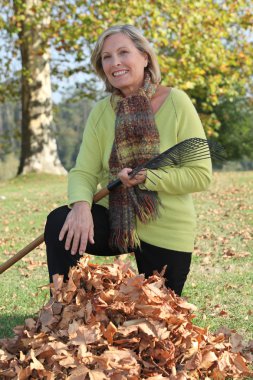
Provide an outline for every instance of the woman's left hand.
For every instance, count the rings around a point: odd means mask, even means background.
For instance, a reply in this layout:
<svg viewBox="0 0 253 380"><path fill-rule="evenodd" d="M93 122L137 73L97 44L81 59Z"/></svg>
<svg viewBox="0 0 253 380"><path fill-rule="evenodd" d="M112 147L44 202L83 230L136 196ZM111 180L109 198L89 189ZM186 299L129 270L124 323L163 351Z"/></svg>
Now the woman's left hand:
<svg viewBox="0 0 253 380"><path fill-rule="evenodd" d="M124 187L129 188L145 182L146 178L146 171L147 170L143 169L132 177L128 174L131 174L132 170L131 168L124 168L119 172L118 177L121 181Z"/></svg>

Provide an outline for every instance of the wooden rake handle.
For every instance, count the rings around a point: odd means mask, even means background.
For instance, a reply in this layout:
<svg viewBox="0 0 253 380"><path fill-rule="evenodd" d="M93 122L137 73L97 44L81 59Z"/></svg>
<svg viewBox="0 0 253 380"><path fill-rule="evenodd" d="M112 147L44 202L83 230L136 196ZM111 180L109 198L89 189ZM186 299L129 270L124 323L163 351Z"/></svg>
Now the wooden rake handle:
<svg viewBox="0 0 253 380"><path fill-rule="evenodd" d="M1 265L0 266L0 274L1 274L26 255L38 246L44 242L44 234L42 234L39 236L25 247L22 249L12 257L6 261L6 262Z"/></svg>
<svg viewBox="0 0 253 380"><path fill-rule="evenodd" d="M4 263L0 265L0 274L1 274L25 256L37 247L44 242L44 233L43 233L18 252ZM97 193L95 195L93 199L94 203L98 202L101 199L108 195L111 190L121 184L120 180L116 180L114 185L110 184L111 185L107 187L102 189Z"/></svg>

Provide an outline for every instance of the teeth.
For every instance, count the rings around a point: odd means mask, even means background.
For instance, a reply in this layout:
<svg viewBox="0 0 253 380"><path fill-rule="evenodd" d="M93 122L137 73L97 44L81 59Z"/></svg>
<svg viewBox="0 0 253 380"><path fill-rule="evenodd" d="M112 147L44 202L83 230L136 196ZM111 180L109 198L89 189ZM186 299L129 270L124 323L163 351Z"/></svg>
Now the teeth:
<svg viewBox="0 0 253 380"><path fill-rule="evenodd" d="M121 70L123 71L118 71L114 73L113 72L113 76L119 76L124 74L128 72L125 70Z"/></svg>

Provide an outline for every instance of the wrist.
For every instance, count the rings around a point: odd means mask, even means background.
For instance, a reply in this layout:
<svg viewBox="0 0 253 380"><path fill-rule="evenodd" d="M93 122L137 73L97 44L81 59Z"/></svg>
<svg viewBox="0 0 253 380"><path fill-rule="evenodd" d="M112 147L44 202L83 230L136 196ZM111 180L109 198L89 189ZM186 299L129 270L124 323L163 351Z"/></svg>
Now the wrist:
<svg viewBox="0 0 253 380"><path fill-rule="evenodd" d="M91 209L91 207L89 203L90 202L84 201L79 201L75 202L72 206L72 208L86 208Z"/></svg>

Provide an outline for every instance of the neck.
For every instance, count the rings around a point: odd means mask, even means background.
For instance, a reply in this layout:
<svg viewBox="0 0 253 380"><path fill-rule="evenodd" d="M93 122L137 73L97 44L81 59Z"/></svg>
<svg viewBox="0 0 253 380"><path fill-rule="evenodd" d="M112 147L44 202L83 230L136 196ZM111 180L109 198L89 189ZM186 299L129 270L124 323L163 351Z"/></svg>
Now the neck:
<svg viewBox="0 0 253 380"><path fill-rule="evenodd" d="M127 97L137 94L139 90L142 86L138 86L140 87L136 87L131 89L121 90L119 90L119 92L124 98Z"/></svg>
<svg viewBox="0 0 253 380"><path fill-rule="evenodd" d="M126 97L134 95L138 93L139 89L143 87L144 83L144 77L139 83L134 86L124 88L120 89L118 89L120 93L123 97Z"/></svg>

